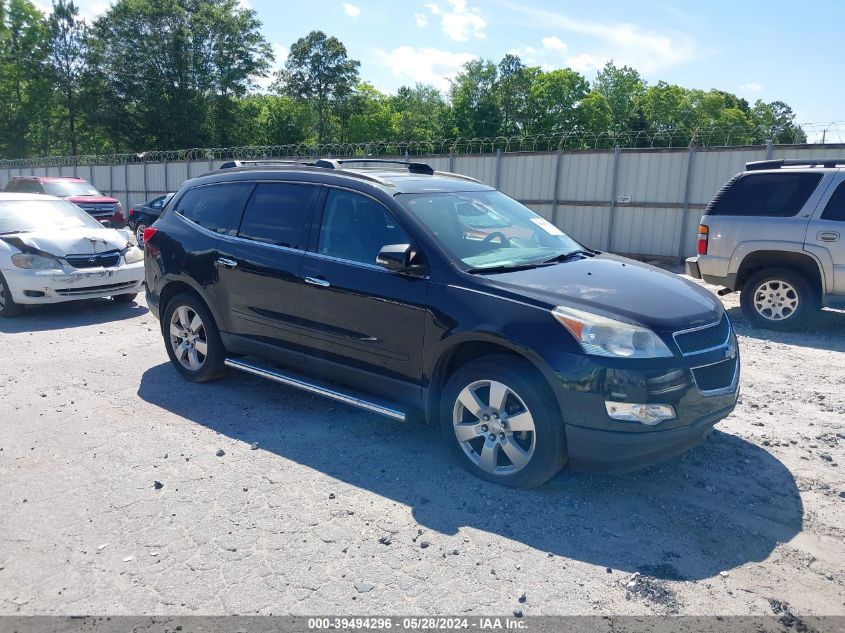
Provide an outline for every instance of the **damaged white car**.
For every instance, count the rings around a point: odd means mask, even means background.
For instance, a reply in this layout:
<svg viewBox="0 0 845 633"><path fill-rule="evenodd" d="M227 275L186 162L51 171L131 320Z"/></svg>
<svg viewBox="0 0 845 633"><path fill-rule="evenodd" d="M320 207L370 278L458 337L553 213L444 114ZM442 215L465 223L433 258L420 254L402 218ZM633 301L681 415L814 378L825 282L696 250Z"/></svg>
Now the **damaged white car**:
<svg viewBox="0 0 845 633"><path fill-rule="evenodd" d="M115 301L129 302L134 300L142 286L144 275L143 253L128 231L107 228L74 204L51 196L30 194L0 193L0 317L18 316L26 304L42 304L111 296Z"/></svg>

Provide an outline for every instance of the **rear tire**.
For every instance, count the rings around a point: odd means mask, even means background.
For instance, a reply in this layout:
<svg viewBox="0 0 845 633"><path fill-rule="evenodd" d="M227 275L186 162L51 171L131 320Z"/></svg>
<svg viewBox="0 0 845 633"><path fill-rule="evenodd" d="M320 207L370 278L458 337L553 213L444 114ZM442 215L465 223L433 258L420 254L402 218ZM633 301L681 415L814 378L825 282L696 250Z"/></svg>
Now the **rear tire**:
<svg viewBox="0 0 845 633"><path fill-rule="evenodd" d="M807 324L819 308L818 298L807 279L801 274L786 268L772 268L756 272L743 283L740 300L743 313L750 323L756 327L780 331L794 330Z"/></svg>
<svg viewBox="0 0 845 633"><path fill-rule="evenodd" d="M162 315L161 326L167 352L172 364L183 377L192 382L204 382L216 379L225 374L225 350L216 324L208 308L198 296L192 293L181 293L172 298L168 303Z"/></svg>
<svg viewBox="0 0 845 633"><path fill-rule="evenodd" d="M450 450L463 467L473 474L488 481L516 488L532 488L544 483L558 472L567 462L565 435L562 418L556 400L544 378L531 364L515 355L499 354L479 358L459 368L447 382L441 400L440 411L441 431Z"/></svg>
<svg viewBox="0 0 845 633"><path fill-rule="evenodd" d="M11 296L11 292L4 277L0 273L0 317L10 318L20 316L23 312L25 308L21 305L16 303Z"/></svg>
<svg viewBox="0 0 845 633"><path fill-rule="evenodd" d="M112 296L112 300L119 303L129 303L134 301L137 297L138 293L128 293L124 294Z"/></svg>

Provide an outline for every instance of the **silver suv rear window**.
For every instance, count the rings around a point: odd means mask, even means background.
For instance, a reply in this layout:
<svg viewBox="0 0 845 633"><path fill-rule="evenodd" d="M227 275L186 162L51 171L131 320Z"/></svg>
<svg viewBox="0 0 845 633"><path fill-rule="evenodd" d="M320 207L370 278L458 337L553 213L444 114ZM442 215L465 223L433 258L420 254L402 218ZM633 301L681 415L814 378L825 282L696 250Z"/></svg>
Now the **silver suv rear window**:
<svg viewBox="0 0 845 633"><path fill-rule="evenodd" d="M815 189L823 176L818 173L782 173L744 174L736 179L711 202L706 211L706 215L730 215L753 216L786 217L794 216L799 212Z"/></svg>

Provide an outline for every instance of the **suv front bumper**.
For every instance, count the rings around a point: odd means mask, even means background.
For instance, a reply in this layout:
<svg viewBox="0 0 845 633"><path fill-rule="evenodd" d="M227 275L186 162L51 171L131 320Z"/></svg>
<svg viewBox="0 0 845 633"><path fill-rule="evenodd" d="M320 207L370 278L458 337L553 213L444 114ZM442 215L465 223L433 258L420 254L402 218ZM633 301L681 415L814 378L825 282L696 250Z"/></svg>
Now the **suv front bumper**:
<svg viewBox="0 0 845 633"><path fill-rule="evenodd" d="M703 442L716 423L730 414L735 407L739 393L741 364L736 348L736 337L731 333L729 345L695 355L654 360L645 365L572 354L557 359L557 395L563 415L570 469L595 472L622 472L638 469L672 458ZM674 409L675 417L652 426L637 422L612 419L606 409L606 402L629 404L669 405ZM707 371L719 364L732 362L732 376L725 373L725 382L708 386L703 380L712 379Z"/></svg>

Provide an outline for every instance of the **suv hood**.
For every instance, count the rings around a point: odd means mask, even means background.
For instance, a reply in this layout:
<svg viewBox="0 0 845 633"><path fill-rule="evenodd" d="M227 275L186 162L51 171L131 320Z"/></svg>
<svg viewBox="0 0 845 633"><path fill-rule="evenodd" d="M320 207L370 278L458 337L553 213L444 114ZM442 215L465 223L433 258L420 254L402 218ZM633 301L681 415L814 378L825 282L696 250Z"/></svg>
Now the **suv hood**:
<svg viewBox="0 0 845 633"><path fill-rule="evenodd" d="M75 228L72 229L26 233L4 236L4 241L20 250L24 250L28 247L60 257L69 254L91 254L124 249L132 238L128 232L116 229Z"/></svg>
<svg viewBox="0 0 845 633"><path fill-rule="evenodd" d="M594 257L568 261L556 265L490 275L486 278L497 287L523 297L528 296L546 304L550 309L559 305L600 313L609 317L643 325L657 331L670 332L712 323L720 317L724 309L717 297L694 283L659 268L610 254L601 254Z"/></svg>
<svg viewBox="0 0 845 633"><path fill-rule="evenodd" d="M75 204L93 203L97 204L118 203L119 201L114 198L106 196L69 196L63 198Z"/></svg>

